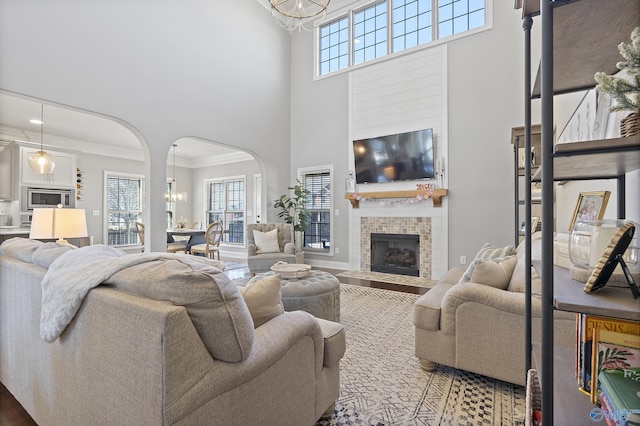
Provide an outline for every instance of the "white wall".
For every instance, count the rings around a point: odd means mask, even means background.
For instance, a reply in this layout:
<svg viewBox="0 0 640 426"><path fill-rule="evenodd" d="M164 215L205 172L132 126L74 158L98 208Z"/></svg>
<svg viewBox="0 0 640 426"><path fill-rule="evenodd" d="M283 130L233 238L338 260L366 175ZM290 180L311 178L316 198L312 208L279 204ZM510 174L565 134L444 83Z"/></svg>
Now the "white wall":
<svg viewBox="0 0 640 426"><path fill-rule="evenodd" d="M143 171L149 179L147 227L151 250L164 250L166 159L173 142L186 135L242 148L257 154L263 172L263 184L268 194L279 194L289 183L289 35L274 23L269 11L255 1L213 2L207 0L157 1L152 0L95 2L33 0L28 2L0 0L0 89L117 118L123 122L141 139L146 161Z"/></svg>
<svg viewBox="0 0 640 426"><path fill-rule="evenodd" d="M447 76L446 111L448 115L447 137L448 147L448 255L450 266L455 266L461 254L471 259L484 242L499 245L511 244L514 240L513 159L510 141L511 128L523 125L524 96L523 91L523 33L521 25L520 11L514 11L512 3L494 2L493 29L452 41L447 46ZM313 35L308 33L295 33L292 39L292 67L291 150L292 172L297 167L333 163L335 172L334 206L340 210L340 216L334 216L334 244L338 247L349 247L347 202L343 197L343 183L349 169L350 130L349 115L349 89L347 72L313 82ZM342 250L334 262L348 262Z"/></svg>

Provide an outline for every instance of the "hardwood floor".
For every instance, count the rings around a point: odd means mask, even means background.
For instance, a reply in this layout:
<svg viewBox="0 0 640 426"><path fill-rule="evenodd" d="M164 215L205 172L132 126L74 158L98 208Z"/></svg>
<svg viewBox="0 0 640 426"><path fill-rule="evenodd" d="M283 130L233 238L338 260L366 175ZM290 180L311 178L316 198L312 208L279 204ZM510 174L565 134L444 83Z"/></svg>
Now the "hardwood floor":
<svg viewBox="0 0 640 426"><path fill-rule="evenodd" d="M0 382L0 426L38 426L35 422L16 400L10 392ZM423 294L428 290L425 288L406 285L387 283L362 279L345 277L337 277L341 283L402 292L418 294ZM230 279L243 278L250 278L250 274L248 268L244 267L224 272ZM336 275L344 271L340 270L325 268L314 268Z"/></svg>

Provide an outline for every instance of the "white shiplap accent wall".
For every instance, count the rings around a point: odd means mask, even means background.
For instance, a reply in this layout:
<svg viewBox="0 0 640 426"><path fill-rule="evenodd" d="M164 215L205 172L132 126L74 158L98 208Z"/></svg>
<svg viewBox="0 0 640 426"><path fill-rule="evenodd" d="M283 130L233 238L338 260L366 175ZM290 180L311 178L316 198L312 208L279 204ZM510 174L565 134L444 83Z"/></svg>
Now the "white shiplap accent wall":
<svg viewBox="0 0 640 426"><path fill-rule="evenodd" d="M447 49L446 44L400 56L350 72L349 84L350 141L365 138L429 128L433 128L435 157L440 160L446 173L447 168ZM448 263L448 240L447 221L448 203L445 197L441 208L434 208L431 200L415 204L396 202L385 204L361 201L359 209L350 208L349 269L360 269L360 217L400 217L417 216L433 218L432 253L432 278L437 278L447 271ZM379 184L358 185L358 192L415 189L415 181ZM353 168L353 153L349 142L349 162ZM443 184L446 189L447 176L445 172Z"/></svg>

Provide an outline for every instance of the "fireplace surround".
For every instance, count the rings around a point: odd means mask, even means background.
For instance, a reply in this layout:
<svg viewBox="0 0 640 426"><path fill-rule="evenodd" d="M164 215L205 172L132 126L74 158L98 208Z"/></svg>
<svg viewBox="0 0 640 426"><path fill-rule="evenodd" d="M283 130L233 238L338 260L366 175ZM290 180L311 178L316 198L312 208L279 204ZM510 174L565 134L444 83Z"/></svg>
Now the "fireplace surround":
<svg viewBox="0 0 640 426"><path fill-rule="evenodd" d="M416 250L419 252L416 256L418 264L417 266L418 272L417 276L428 278L432 278L432 239L432 218L428 217L384 217L369 216L360 218L360 269L363 271L371 271L371 233L411 235L415 235L419 237L419 246Z"/></svg>

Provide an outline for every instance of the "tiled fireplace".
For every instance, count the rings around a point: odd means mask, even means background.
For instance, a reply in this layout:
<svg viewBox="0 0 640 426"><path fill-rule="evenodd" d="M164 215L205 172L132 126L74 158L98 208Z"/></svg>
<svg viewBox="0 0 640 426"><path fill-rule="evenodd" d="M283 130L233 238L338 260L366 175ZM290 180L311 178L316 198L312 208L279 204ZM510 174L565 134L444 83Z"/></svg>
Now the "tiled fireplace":
<svg viewBox="0 0 640 426"><path fill-rule="evenodd" d="M430 217L360 217L360 269L363 271L371 271L371 234L398 234L415 236L419 241L416 256L420 277L432 278L432 221ZM398 271L387 270L379 272L398 273Z"/></svg>

